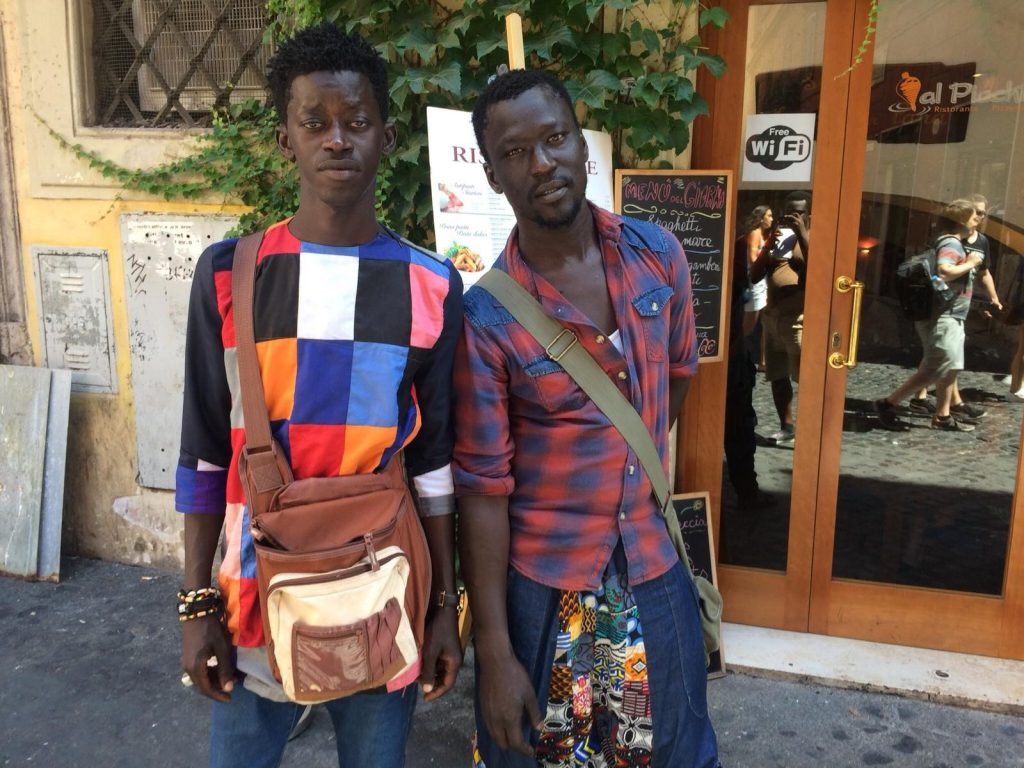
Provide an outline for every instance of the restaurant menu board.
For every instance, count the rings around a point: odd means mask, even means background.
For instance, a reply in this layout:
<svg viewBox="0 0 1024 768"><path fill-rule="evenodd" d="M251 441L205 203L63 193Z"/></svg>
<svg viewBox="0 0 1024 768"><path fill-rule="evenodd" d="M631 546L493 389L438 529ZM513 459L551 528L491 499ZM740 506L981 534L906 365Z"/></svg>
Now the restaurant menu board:
<svg viewBox="0 0 1024 768"><path fill-rule="evenodd" d="M615 175L615 210L621 214L660 224L677 238L683 247L689 263L699 358L699 362L715 362L723 359L721 346L727 317L726 289L728 285L733 229L730 195L731 171L673 170L616 170Z"/></svg>
<svg viewBox="0 0 1024 768"><path fill-rule="evenodd" d="M466 289L473 284L498 257L515 222L514 215L504 196L496 193L489 186L482 167L484 159L477 145L469 112L433 107L427 107L427 119L432 207L437 252L450 257L460 271ZM589 149L587 168L587 199L611 211L613 203L613 176L611 136L605 133L585 129L583 133Z"/></svg>
<svg viewBox="0 0 1024 768"><path fill-rule="evenodd" d="M672 504L679 523L685 547L694 575L704 577L717 587L717 577L714 555L714 542L710 514L709 495L706 491L697 493L677 494L672 496ZM708 670L709 677L717 677L725 674L723 654L724 644L722 648L711 654Z"/></svg>

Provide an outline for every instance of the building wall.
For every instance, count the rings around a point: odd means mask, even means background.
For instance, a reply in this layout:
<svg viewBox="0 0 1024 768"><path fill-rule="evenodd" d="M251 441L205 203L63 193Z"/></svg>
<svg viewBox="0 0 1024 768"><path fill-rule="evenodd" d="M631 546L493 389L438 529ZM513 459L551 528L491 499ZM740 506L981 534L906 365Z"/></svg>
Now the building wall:
<svg viewBox="0 0 1024 768"><path fill-rule="evenodd" d="M18 216L20 220L20 254L27 322L35 366L43 364L42 321L34 269L33 247L52 246L74 249L101 249L108 254L110 322L113 339L113 394L73 393L68 439L63 546L65 552L125 562L178 567L182 561L181 519L173 509L173 493L139 485L135 404L150 393L134 389L121 216L135 212L190 215L237 214L240 209L212 202L208 204L165 202L120 189L58 145L47 129L131 168L158 164L187 149L188 135L181 131L87 128L79 118L87 102L82 47L89 21L77 0L0 0L6 70L4 75L8 100Z"/></svg>
<svg viewBox="0 0 1024 768"><path fill-rule="evenodd" d="M6 84L4 78L0 75L0 363L26 365L31 362L31 353L26 324L23 280L21 270L17 205L13 174L13 157ZM0 45L0 73L5 70L6 51L4 46ZM0 39L3 35L5 18L0 14Z"/></svg>
<svg viewBox="0 0 1024 768"><path fill-rule="evenodd" d="M173 492L150 487L147 457L140 458L139 439L155 429L145 416L165 393L153 389L139 371L132 285L126 270L131 256L124 244L126 228L121 217L134 214L197 216L237 215L241 209L212 201L207 204L167 202L122 189L59 146L50 131L125 167L152 167L187 152L194 134L171 130L90 127L82 117L90 112L90 0L0 0L5 70L2 74L9 106L10 134L20 234L16 266L21 270L27 330L32 351L31 364L61 367L47 358L43 324L50 321L41 305L37 255L40 247L106 253L106 282L113 353L112 392L73 392L68 440L63 546L65 552L125 562L180 567L183 560L181 518L173 509ZM182 361L165 356L181 356L180 339L152 338L147 354L161 356L179 371ZM636 10L649 24L672 18L680 11L654 4ZM176 427L163 433L162 459L177 451ZM662 155L679 168L689 167L689 150L682 155ZM696 9L687 15L687 28L696 31ZM181 333L181 318L165 318ZM173 485L173 477L164 474L163 488ZM158 402L165 412L178 406Z"/></svg>

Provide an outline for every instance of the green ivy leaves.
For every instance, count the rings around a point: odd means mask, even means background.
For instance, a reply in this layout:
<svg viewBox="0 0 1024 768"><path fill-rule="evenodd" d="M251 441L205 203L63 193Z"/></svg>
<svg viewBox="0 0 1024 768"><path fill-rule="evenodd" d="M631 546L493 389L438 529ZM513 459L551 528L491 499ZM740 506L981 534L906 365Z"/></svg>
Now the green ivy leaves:
<svg viewBox="0 0 1024 768"><path fill-rule="evenodd" d="M623 85L622 80L606 70L596 69L586 73L582 83L575 81L569 81L566 85L571 97L589 107L597 109L606 107L611 99L616 98Z"/></svg>
<svg viewBox="0 0 1024 768"><path fill-rule="evenodd" d="M390 111L399 134L399 149L383 163L378 182L378 212L384 220L416 242L433 242L425 111L428 105L468 110L499 64L506 63L505 16L514 10L523 16L527 66L552 70L562 79L574 99L583 125L612 133L615 167L645 167L665 149L683 152L690 140L689 123L707 111L707 103L694 91L692 75L702 67L718 77L726 66L719 57L709 54L694 29L721 28L729 18L724 9L690 0L558 0L521 0L517 2L466 0L455 10L434 0L268 0L269 34L280 37L311 23L327 20L365 36L389 62L392 102ZM278 153L275 140L276 116L269 105L249 101L218 114L210 131L199 138L197 151L184 159L150 171L123 169L57 137L62 144L121 185L173 198L194 199L213 192L252 207L239 226L247 232L290 215L298 201L297 179L292 168Z"/></svg>

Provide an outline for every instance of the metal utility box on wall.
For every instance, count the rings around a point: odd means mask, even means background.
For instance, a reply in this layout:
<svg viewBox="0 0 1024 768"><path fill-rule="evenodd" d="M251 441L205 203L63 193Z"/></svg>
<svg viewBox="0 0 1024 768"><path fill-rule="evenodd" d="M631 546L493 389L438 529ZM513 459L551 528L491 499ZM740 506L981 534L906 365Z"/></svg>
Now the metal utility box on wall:
<svg viewBox="0 0 1024 768"><path fill-rule="evenodd" d="M72 374L72 391L95 393L116 393L116 385L108 271L108 252L101 249L45 246L38 245L31 248L38 305L40 309L40 337L42 341L43 367L70 370Z"/></svg>
<svg viewBox="0 0 1024 768"><path fill-rule="evenodd" d="M224 236L237 220L231 217L169 214L123 214L120 219L134 396L139 484L147 488L174 489L178 455L184 379L184 358L188 303L195 266L204 249Z"/></svg>

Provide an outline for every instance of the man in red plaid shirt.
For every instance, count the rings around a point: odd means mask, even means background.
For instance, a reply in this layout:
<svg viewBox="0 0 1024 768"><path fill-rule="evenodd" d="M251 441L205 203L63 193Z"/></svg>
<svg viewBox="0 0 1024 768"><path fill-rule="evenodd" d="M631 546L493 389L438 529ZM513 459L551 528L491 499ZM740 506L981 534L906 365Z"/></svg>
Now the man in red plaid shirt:
<svg viewBox="0 0 1024 768"><path fill-rule="evenodd" d="M456 433L454 472L459 505L460 551L474 618L477 671L477 745L474 764L487 767L588 765L713 768L718 765L716 738L707 715L706 676L696 591L675 553L648 478L624 438L572 379L491 295L476 287L466 294L464 334L455 361ZM507 198L518 220L496 265L527 289L550 315L571 331L640 413L667 467L669 427L679 412L697 361L688 264L677 240L657 225L619 217L586 201L588 150L565 87L547 72L520 70L496 77L479 98L472 117L489 185Z"/></svg>

